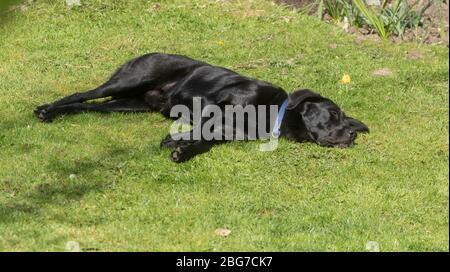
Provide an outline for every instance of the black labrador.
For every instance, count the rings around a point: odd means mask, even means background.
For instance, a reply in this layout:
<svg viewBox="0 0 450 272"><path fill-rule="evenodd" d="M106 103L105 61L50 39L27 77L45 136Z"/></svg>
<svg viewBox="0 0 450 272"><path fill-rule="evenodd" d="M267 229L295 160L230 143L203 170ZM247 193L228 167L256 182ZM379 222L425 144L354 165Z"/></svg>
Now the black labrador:
<svg viewBox="0 0 450 272"><path fill-rule="evenodd" d="M284 114L279 124L279 136L296 141L312 141L324 146L348 147L354 143L358 132L369 132L368 127L361 122L348 116L332 101L309 90L298 90L288 94L282 89L267 82L245 77L233 71L220 67L215 66L180 55L157 53L152 53L131 60L119 68L106 83L90 91L72 94L50 104L39 106L34 112L37 117L44 122L51 122L57 115L90 111L103 112L137 112L158 111L170 119L170 111L173 106L181 104L192 110L192 102L194 97L201 97L202 109L208 105L218 105L222 108L226 105L256 106L285 105ZM180 138L169 135L161 142L161 146L173 148L171 159L176 162L186 161L198 154L207 152L213 145L224 141L216 140L196 139L196 140ZM88 103L86 101L111 96L110 100L97 103ZM265 121L270 122L267 117Z"/></svg>

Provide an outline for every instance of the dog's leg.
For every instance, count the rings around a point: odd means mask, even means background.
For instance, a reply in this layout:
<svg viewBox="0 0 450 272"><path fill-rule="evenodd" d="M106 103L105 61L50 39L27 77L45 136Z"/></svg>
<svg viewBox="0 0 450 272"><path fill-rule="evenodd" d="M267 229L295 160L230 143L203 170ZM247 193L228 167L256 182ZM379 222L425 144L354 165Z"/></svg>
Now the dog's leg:
<svg viewBox="0 0 450 272"><path fill-rule="evenodd" d="M169 134L161 141L160 146L160 147L171 148L175 148L182 144L186 145L190 143L194 143L199 140L203 140L201 133L199 138L194 137L194 129L189 131L179 132L173 134ZM201 125L203 124L211 118L202 117L201 121L197 124Z"/></svg>
<svg viewBox="0 0 450 272"><path fill-rule="evenodd" d="M164 103L162 99L162 91L158 90L148 90L144 95L144 99L146 102L153 110L158 111L162 108Z"/></svg>
<svg viewBox="0 0 450 272"><path fill-rule="evenodd" d="M165 139L160 143L161 147L174 148L173 152L171 153L170 157L173 161L178 163L186 161L192 158L197 155L204 153L210 150L213 145L221 143L222 141L217 139L207 140L203 139L202 134L200 139L196 139L194 133L195 127L193 130L186 132L182 132L171 135L172 134L167 135ZM202 122L199 124L204 124L207 118L202 118Z"/></svg>
<svg viewBox="0 0 450 272"><path fill-rule="evenodd" d="M187 141L191 141L192 143L196 140L191 140L192 139L192 131L187 131L189 132L183 132L177 133L174 135L169 134L161 141L160 146L160 147L171 148L176 148L183 140L185 144ZM191 139L190 140L186 140L189 139Z"/></svg>
<svg viewBox="0 0 450 272"><path fill-rule="evenodd" d="M95 89L84 92L78 92L46 105L38 106L34 112L37 117L42 113L44 114L48 111L55 107L69 104L85 102L89 100L108 97L118 98L125 97L133 97L143 94L147 91L160 80L161 74L164 75L164 72L157 73L156 61L152 61L148 60L155 54L141 57L130 61L123 65L112 75L108 81Z"/></svg>
<svg viewBox="0 0 450 272"><path fill-rule="evenodd" d="M202 120L197 125L203 126L202 127L200 139L196 139L194 134L195 128L188 132L182 132L171 135L172 134L167 135L166 138L161 141L161 147L174 148L173 152L172 152L170 157L173 161L178 163L186 161L200 154L207 152L211 149L213 145L222 143L226 142L226 130L224 124L220 127L206 128L210 131L203 131L205 123L212 120L208 117L202 117ZM220 138L213 137L213 138L207 140L203 138L204 132L213 133L219 131L221 132ZM236 131L232 128L232 133L236 135Z"/></svg>
<svg viewBox="0 0 450 272"><path fill-rule="evenodd" d="M217 143L217 142L212 140L212 141L199 140L197 141L182 141L178 142L178 148L177 146L173 152L172 152L170 158L171 156L172 161L179 163L186 161L196 156L197 155L204 153L210 150L213 145Z"/></svg>
<svg viewBox="0 0 450 272"><path fill-rule="evenodd" d="M90 111L107 113L108 112L146 112L151 111L151 108L145 101L141 96L137 98L128 98L116 99L108 101L101 103L75 103L62 105L53 107L46 111L41 111L37 117L44 122L50 122L57 116L63 114L70 114Z"/></svg>
<svg viewBox="0 0 450 272"><path fill-rule="evenodd" d="M117 95L122 94L128 91L132 93L134 90L138 90L142 87L139 82L135 83L129 81L131 80L123 80L125 79L117 80L112 79L96 89L85 92L77 93L67 96L50 104L38 106L34 112L37 117L41 114L46 114L46 112L50 111L54 108L59 106L76 103L81 103L89 100Z"/></svg>

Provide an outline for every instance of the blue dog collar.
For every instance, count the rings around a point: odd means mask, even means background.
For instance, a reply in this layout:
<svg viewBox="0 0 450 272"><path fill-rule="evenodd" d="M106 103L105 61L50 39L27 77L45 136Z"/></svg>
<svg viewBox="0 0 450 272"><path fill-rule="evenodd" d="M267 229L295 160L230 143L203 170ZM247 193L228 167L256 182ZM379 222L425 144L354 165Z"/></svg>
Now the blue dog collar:
<svg viewBox="0 0 450 272"><path fill-rule="evenodd" d="M280 135L280 130L281 124L283 120L286 108L288 104L288 99L286 99L281 106L279 111L277 117L275 124L272 131L272 135L274 138L278 138Z"/></svg>

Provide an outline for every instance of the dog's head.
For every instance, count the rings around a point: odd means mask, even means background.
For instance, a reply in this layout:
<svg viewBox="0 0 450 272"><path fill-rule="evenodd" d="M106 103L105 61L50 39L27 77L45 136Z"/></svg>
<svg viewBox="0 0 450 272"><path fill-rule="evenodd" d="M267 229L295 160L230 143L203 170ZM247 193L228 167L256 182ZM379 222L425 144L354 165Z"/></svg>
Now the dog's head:
<svg viewBox="0 0 450 272"><path fill-rule="evenodd" d="M358 132L368 132L369 130L367 126L361 122L353 118L347 116L334 102L329 99L325 98L318 94L309 90L299 90L289 94L288 100L287 113L290 117L288 122L299 122L298 127L303 128L296 131L301 131L303 140L306 136L306 138L319 144L325 146L347 147L353 144Z"/></svg>

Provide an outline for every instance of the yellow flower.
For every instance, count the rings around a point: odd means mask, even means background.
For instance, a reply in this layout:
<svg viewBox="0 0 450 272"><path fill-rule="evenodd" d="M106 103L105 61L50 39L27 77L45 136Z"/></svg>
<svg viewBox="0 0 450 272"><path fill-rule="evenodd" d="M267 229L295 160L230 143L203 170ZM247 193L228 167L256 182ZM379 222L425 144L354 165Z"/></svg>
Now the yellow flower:
<svg viewBox="0 0 450 272"><path fill-rule="evenodd" d="M224 46L224 41L220 40L215 42L220 46Z"/></svg>
<svg viewBox="0 0 450 272"><path fill-rule="evenodd" d="M342 78L339 82L343 84L347 84L351 83L351 79L350 75L346 74L345 73L342 77Z"/></svg>

